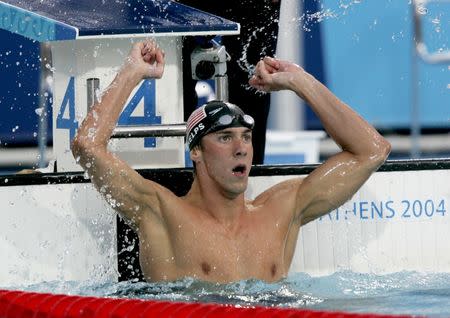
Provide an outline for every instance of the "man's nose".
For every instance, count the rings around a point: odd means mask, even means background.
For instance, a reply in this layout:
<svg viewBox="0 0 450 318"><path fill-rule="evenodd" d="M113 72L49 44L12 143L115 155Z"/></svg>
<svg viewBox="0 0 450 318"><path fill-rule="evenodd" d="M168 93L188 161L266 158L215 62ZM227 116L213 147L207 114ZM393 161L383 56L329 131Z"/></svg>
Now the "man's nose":
<svg viewBox="0 0 450 318"><path fill-rule="evenodd" d="M239 139L236 140L234 144L234 155L237 157L245 157L248 153L248 149L249 145L243 140L239 138Z"/></svg>

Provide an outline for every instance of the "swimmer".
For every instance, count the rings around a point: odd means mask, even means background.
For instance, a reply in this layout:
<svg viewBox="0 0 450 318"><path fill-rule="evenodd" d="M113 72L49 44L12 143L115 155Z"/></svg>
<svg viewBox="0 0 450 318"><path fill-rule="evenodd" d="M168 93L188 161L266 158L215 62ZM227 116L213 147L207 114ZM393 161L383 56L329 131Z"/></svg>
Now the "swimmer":
<svg viewBox="0 0 450 318"><path fill-rule="evenodd" d="M235 105L218 101L210 102L193 112L188 120L186 140L194 166L194 180L188 193L180 198L166 188L141 176L133 169L107 149L107 144L115 127L123 106L135 86L144 78L160 79L163 75L165 62L163 50L152 40L147 40L133 45L128 57L101 99L92 108L80 127L72 145L73 154L88 173L96 187L137 232L140 240L140 261L145 278L149 281L170 281L187 277L222 283L252 278L272 282L286 277L293 257L300 227L335 209L348 200L386 159L391 145L370 125L355 112L331 93L328 89L300 67L289 62L267 57L259 62L249 83L257 89L266 92L278 90L291 90L307 102L320 119L326 131L342 148L341 152L329 158L306 177L284 181L263 192L252 201L244 197L253 156L252 139L253 119Z"/></svg>

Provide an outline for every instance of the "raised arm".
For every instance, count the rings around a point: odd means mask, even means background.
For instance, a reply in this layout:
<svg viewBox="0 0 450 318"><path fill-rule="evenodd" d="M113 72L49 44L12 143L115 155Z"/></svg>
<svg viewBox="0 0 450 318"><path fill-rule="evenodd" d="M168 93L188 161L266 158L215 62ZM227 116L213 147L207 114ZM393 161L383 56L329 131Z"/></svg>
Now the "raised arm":
<svg viewBox="0 0 450 318"><path fill-rule="evenodd" d="M158 193L162 187L142 177L124 162L108 151L107 145L124 105L135 86L144 78L161 78L164 70L164 53L152 39L134 44L124 64L113 81L102 95L101 100L92 107L78 130L77 134L72 143L72 152L77 161L88 173L93 183L111 205L129 220L134 226L138 226L143 211L150 211L159 214Z"/></svg>
<svg viewBox="0 0 450 318"><path fill-rule="evenodd" d="M386 159L390 151L390 145L374 128L312 76L296 64L267 57L257 65L255 74L250 80L251 85L261 91L290 90L306 101L319 118L325 130L343 150L341 152L331 157L316 169L299 184L296 194L296 215L301 224L305 224L343 204L358 190L369 177Z"/></svg>

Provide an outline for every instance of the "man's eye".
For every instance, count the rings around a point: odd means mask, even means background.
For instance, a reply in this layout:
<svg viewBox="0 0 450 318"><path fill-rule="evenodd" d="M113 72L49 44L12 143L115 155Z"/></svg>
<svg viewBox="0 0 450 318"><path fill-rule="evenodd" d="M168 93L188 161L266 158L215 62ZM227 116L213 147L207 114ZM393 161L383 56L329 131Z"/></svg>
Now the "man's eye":
<svg viewBox="0 0 450 318"><path fill-rule="evenodd" d="M247 134L243 136L243 140L246 142L251 142L252 138L253 137L249 134Z"/></svg>
<svg viewBox="0 0 450 318"><path fill-rule="evenodd" d="M228 135L221 135L219 138L219 140L226 142L224 141L228 141L232 138Z"/></svg>

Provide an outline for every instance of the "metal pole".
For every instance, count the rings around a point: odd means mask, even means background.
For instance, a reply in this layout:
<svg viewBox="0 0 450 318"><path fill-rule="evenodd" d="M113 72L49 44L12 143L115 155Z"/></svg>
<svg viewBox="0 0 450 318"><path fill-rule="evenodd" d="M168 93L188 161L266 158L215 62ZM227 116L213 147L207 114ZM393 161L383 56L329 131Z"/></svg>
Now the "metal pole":
<svg viewBox="0 0 450 318"><path fill-rule="evenodd" d="M154 137L176 137L185 136L186 132L186 126L184 122L179 124L167 124L147 126L130 126L116 127L111 137L114 138L131 138Z"/></svg>
<svg viewBox="0 0 450 318"><path fill-rule="evenodd" d="M228 102L229 98L228 78L226 74L224 75L219 75L215 76L215 90L216 98L221 101Z"/></svg>
<svg viewBox="0 0 450 318"><path fill-rule="evenodd" d="M299 24L300 19L303 11L303 1L293 0L281 0L279 29L277 43L277 56L278 58L292 61L303 66L303 33ZM276 106L270 108L269 121L268 125L271 130L290 131L304 130L305 124L304 104L302 100L297 97L293 92L286 91L271 92L271 105Z"/></svg>
<svg viewBox="0 0 450 318"><path fill-rule="evenodd" d="M414 37L413 49L411 65L411 83L412 95L411 118L411 134L412 144L410 156L413 158L418 158L421 156L420 143L421 132L420 117L420 99L419 72L418 67L419 57L425 62L429 64L437 64L450 62L450 51L436 52L429 52L423 37L422 26L422 11L427 8L424 6L429 2L435 2L450 3L450 0L431 1L425 0L413 0L411 5L412 10Z"/></svg>
<svg viewBox="0 0 450 318"><path fill-rule="evenodd" d="M99 88L100 82L99 78L89 78L86 80L87 92L87 108L88 113L90 109L97 101L98 103L97 93Z"/></svg>
<svg viewBox="0 0 450 318"><path fill-rule="evenodd" d="M39 153L38 164L38 168L44 168L47 164L46 151L47 147L48 125L48 117L47 113L48 109L48 104L52 94L51 80L53 75L51 69L52 61L51 48L48 43L40 43L40 78L39 91L38 134L38 149Z"/></svg>
<svg viewBox="0 0 450 318"><path fill-rule="evenodd" d="M413 49L411 65L411 88L412 92L411 119L411 143L410 158L418 158L421 156L420 145L421 130L420 121L420 109L419 111L420 104L419 100L420 96L419 94L418 71L417 54L415 49Z"/></svg>
<svg viewBox="0 0 450 318"><path fill-rule="evenodd" d="M412 5L413 10L414 32L415 44L415 48L419 57L426 62L430 64L439 64L446 63L450 62L450 51L448 50L445 51L429 52L427 46L423 37L422 26L422 11L426 10L425 5L429 2L442 3L446 3L450 4L450 0L439 0L435 1L427 0L413 0Z"/></svg>

